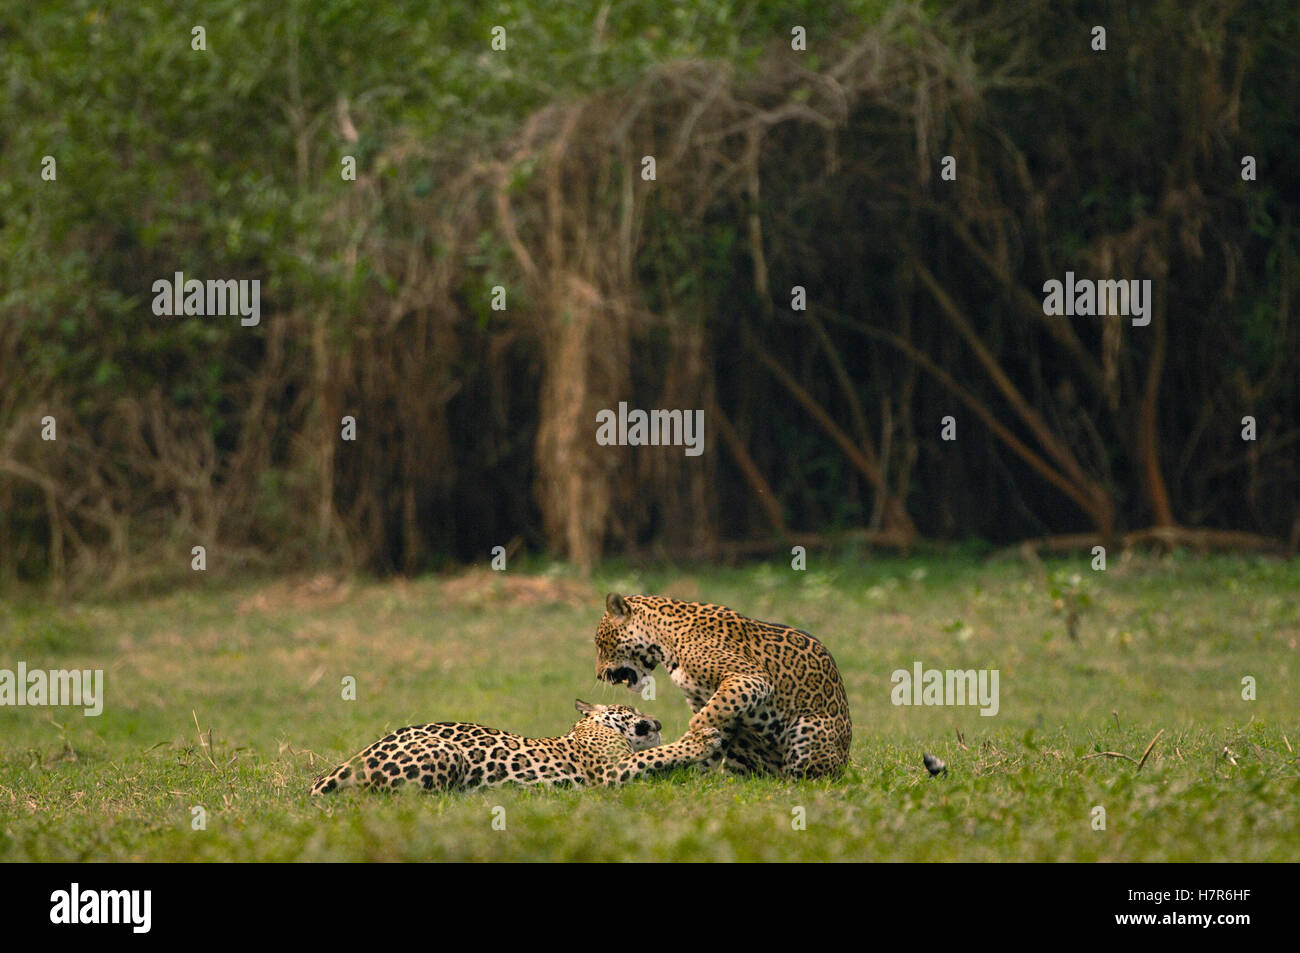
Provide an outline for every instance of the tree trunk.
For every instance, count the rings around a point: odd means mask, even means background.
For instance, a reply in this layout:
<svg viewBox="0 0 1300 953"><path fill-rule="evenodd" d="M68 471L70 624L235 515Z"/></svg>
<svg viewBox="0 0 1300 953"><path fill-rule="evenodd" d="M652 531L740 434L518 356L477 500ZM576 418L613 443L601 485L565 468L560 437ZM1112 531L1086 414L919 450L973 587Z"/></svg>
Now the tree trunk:
<svg viewBox="0 0 1300 953"><path fill-rule="evenodd" d="M1163 303L1152 302L1153 310L1152 328L1154 339L1148 363L1144 391L1139 410L1137 451L1143 488L1152 512L1152 520L1155 528L1176 526L1170 505L1167 487L1163 474L1159 455L1158 400L1167 344L1167 332Z"/></svg>

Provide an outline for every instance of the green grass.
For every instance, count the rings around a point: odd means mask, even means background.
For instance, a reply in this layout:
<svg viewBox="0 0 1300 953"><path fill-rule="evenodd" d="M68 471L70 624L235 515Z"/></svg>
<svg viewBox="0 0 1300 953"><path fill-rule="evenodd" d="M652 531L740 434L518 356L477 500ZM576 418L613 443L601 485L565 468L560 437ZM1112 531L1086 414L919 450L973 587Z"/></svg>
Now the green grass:
<svg viewBox="0 0 1300 953"><path fill-rule="evenodd" d="M1089 604L1073 643L1046 581L1019 563L847 556L799 573L780 563L721 570L606 570L588 583L559 570L333 585L301 580L192 589L159 597L54 607L32 600L0 605L0 668L104 668L107 700L98 719L67 708L0 708L0 861L19 860L1171 860L1293 860L1300 855L1300 764L1288 747L1300 744L1300 565L1243 558L1137 558L1093 574L1085 561L1048 564L1057 577L1077 571ZM800 783L684 773L615 790L502 789L458 795L349 795L316 801L304 795L313 776L393 727L430 720L467 719L535 735L560 734L573 722L572 700L632 701L664 720L666 739L684 731L689 712L679 692L661 676L659 699L647 702L594 680L593 634L607 588L721 602L747 614L804 627L829 644L845 677L855 722L852 769L841 780ZM891 705L890 673L919 660L930 668L998 668L1001 712L982 718L976 708L910 708ZM921 766L922 750L948 761L949 776L932 780ZM1164 729L1144 766L1092 753L1115 750L1136 757ZM341 700L340 679L357 678L357 701ZM207 830L191 830L191 807L207 810ZM1256 678L1258 700L1242 700L1241 679ZM1092 830L1091 810L1106 810L1106 831ZM805 809L806 830L791 827L797 807ZM505 831L491 824L497 807L504 808Z"/></svg>

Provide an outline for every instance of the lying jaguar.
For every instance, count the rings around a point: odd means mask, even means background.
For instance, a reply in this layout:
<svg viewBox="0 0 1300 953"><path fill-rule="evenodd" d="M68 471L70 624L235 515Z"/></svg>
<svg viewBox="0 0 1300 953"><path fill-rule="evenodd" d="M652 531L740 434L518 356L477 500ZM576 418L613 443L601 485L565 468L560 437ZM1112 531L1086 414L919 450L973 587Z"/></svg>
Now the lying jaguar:
<svg viewBox="0 0 1300 953"><path fill-rule="evenodd" d="M347 787L399 788L409 783L429 791L464 790L512 783L532 785L591 785L620 783L620 776L639 777L697 763L717 748L721 737L715 732L692 732L675 744L659 748L661 723L631 707L616 705L592 705L578 700L574 707L584 716L564 736L535 739L469 723L447 722L402 728L378 740L313 783L311 795L327 794Z"/></svg>
<svg viewBox="0 0 1300 953"><path fill-rule="evenodd" d="M700 763L710 768L725 760L728 770L792 777L819 777L839 774L848 763L852 729L844 684L830 652L813 636L788 626L753 620L725 607L640 595L626 597L610 593L596 635L598 679L640 690L657 666L663 665L675 685L682 689L694 713L689 726L694 733L712 728L721 733L721 746ZM639 776L636 766L625 765L618 773L623 781Z"/></svg>

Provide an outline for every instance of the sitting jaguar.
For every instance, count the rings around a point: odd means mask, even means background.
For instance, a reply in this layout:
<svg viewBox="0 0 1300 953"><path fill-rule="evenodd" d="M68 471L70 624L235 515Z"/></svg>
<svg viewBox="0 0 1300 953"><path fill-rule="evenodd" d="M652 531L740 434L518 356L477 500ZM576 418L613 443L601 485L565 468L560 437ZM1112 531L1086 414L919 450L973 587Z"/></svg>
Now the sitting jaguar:
<svg viewBox="0 0 1300 953"><path fill-rule="evenodd" d="M809 634L788 626L758 621L721 606L686 602L646 595L623 596L610 593L596 635L598 679L640 690L657 665L663 665L675 685L682 689L693 712L690 730L718 729L722 745L699 763L711 768L725 760L728 770L788 777L818 777L838 775L848 763L852 729L845 689L834 659L822 643ZM627 780L637 776L637 766L631 763L618 773Z"/></svg>
<svg viewBox="0 0 1300 953"><path fill-rule="evenodd" d="M631 707L618 705L594 705L578 700L574 707L584 716L564 736L534 739L470 723L447 722L402 728L380 739L314 782L310 794L319 795L354 786L370 788L399 788L409 783L430 791L462 790L506 784L559 785L618 784L620 773L612 770L615 765L633 766L637 777L699 762L721 743L718 733L694 732L673 745L659 748L661 723Z"/></svg>

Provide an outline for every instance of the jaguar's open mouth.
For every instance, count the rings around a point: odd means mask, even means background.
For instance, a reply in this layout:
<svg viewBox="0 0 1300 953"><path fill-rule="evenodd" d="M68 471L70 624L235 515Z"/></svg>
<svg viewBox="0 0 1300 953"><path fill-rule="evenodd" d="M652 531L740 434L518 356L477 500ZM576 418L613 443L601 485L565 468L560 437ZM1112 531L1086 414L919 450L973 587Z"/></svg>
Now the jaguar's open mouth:
<svg viewBox="0 0 1300 953"><path fill-rule="evenodd" d="M602 674L602 678L612 684L626 684L631 689L636 687L641 680L639 674L631 667L623 666L615 668L607 668Z"/></svg>

